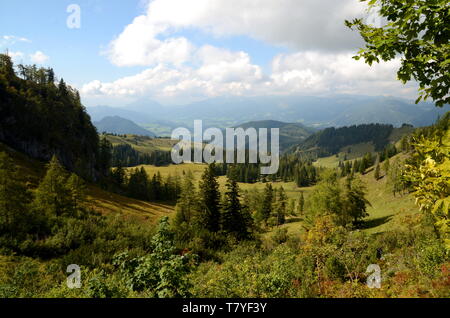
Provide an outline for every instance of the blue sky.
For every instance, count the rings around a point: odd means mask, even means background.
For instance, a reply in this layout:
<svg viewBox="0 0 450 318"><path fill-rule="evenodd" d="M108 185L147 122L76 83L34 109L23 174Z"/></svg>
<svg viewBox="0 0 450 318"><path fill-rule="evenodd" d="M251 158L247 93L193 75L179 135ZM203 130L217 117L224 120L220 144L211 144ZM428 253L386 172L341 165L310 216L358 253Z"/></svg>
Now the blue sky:
<svg viewBox="0 0 450 318"><path fill-rule="evenodd" d="M133 74L137 69L125 69L112 67L108 60L99 54L104 46L105 48L111 39L122 31L123 27L142 11L142 6L139 1L107 0L109 1L93 0L77 1L81 8L81 29L69 29L66 25L66 21L69 15L66 11L67 7L75 1L71 0L36 0L14 1L0 0L0 29L3 35L12 35L28 39L32 42L17 42L13 44L5 43L1 48L3 52L7 48L11 51L20 51L30 55L38 50L43 52L50 58L45 64L51 65L57 73L66 78L72 83L81 85L88 80L98 79L107 81L122 76ZM30 63L29 59L23 58L24 63Z"/></svg>
<svg viewBox="0 0 450 318"><path fill-rule="evenodd" d="M403 87L396 82L395 73L396 61L370 69L362 63L357 64L351 57L361 45L359 37L343 27L343 21L363 12L358 0L315 0L290 0L270 1L220 0L126 0L20 0L12 1L0 0L0 51L10 50L16 62L28 64L34 63L55 68L55 73L80 90L84 103L89 106L100 104L123 105L138 99L147 98L170 104L227 95L302 94L316 95L337 93L412 96L412 87ZM65 23L70 14L65 9L73 3L81 7L81 29L69 29Z"/></svg>

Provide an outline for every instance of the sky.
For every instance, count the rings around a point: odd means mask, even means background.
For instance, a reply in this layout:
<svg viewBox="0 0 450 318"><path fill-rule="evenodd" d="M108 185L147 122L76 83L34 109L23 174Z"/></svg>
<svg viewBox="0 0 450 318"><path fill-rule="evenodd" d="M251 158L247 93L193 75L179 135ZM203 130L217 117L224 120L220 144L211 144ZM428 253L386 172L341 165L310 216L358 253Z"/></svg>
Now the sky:
<svg viewBox="0 0 450 318"><path fill-rule="evenodd" d="M403 85L396 78L396 71L401 63L399 59L369 67L364 62L351 59L364 44L358 33L344 26L344 20L361 17L374 24L378 21L372 12L367 12L366 4L356 0L101 0L0 0L0 52L8 51L15 63L32 64L53 68L58 76L79 90L84 104L88 106L102 105L123 106L138 100L153 100L165 104L186 104L193 101L222 96L302 95L315 96L335 94L386 95L413 99L417 95L416 84Z"/></svg>

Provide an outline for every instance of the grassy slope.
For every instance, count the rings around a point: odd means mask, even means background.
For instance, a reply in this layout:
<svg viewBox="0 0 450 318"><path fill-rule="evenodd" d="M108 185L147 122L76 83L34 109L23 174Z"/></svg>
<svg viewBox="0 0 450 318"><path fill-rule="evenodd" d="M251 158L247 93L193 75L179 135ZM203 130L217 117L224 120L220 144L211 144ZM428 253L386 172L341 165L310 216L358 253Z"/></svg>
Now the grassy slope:
<svg viewBox="0 0 450 318"><path fill-rule="evenodd" d="M364 219L363 231L372 234L383 232L395 227L401 221L401 217L406 215L419 213L418 207L415 205L413 197L407 194L394 196L387 187L386 183L387 179L384 175L381 179L375 181L374 174L374 169L372 168L364 175L359 175L362 180L365 184L367 188L367 198L371 205L367 210L369 216ZM300 221L294 219L292 223L288 223L284 226L288 228L290 234L302 229ZM392 160L405 158L402 153L390 159ZM305 197L307 201L308 194L315 188L310 187L305 192Z"/></svg>
<svg viewBox="0 0 450 318"><path fill-rule="evenodd" d="M319 158L314 164L316 166L320 166L330 168L334 168L338 167L339 161L352 160L357 159L363 156L369 152L375 153L375 149L374 145L370 142L366 143L362 143L344 147L340 149L340 151L337 156L333 155L328 157ZM388 138L388 142L395 144L398 148L400 145L400 139L404 136L412 133L415 128L407 126L398 128L394 128L394 129Z"/></svg>
<svg viewBox="0 0 450 318"><path fill-rule="evenodd" d="M169 215L174 211L173 206L163 204L146 202L133 199L102 190L97 186L92 184L88 184L88 206L94 210L103 214L118 213L128 217L137 217L138 219L149 220L153 223L162 216ZM22 181L26 182L32 190L37 187L38 183L45 174L45 164L29 158L25 155L14 150L1 143L0 144L0 152L7 152L13 159L19 170L19 175Z"/></svg>
<svg viewBox="0 0 450 318"><path fill-rule="evenodd" d="M164 138L153 138L142 136L130 135L122 136L118 136L106 135L106 137L113 145L124 144L128 144L138 151L144 153L150 153L155 150L166 151L170 151L172 148L178 141Z"/></svg>

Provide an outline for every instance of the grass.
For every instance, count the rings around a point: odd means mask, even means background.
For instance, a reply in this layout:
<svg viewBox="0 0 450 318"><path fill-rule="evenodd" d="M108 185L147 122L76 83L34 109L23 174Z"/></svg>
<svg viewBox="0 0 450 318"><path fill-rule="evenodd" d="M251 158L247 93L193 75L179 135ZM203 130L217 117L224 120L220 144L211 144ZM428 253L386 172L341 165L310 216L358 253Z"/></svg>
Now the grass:
<svg viewBox="0 0 450 318"><path fill-rule="evenodd" d="M409 194L402 195L398 194L395 196L388 189L386 184L387 180L386 176L383 176L380 180L375 180L373 168L372 171L361 177L361 178L366 184L368 192L367 198L371 205L367 210L369 216L364 220L366 224L364 231L371 234L383 232L393 228L398 224L399 220L402 216L419 213L418 207L414 204L414 198ZM392 159L404 157L403 154L399 154Z"/></svg>
<svg viewBox="0 0 450 318"><path fill-rule="evenodd" d="M127 217L149 221L155 224L157 220L163 216L172 214L175 208L171 205L160 203L149 202L137 200L105 191L93 185L89 185L88 190L88 206L94 210L105 215L116 213L121 215Z"/></svg>
<svg viewBox="0 0 450 318"><path fill-rule="evenodd" d="M153 138L145 136L129 135L122 136L106 135L107 140L111 142L114 145L123 144L127 144L134 148L137 151L148 154L153 152L157 150L162 151L170 151L175 144L180 141L173 140L166 138Z"/></svg>

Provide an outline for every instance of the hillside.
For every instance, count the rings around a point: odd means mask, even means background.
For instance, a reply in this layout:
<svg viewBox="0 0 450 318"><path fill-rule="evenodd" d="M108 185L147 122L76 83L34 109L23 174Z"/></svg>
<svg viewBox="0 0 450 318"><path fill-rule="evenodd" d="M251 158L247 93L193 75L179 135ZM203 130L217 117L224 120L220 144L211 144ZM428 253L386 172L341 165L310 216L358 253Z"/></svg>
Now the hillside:
<svg viewBox="0 0 450 318"><path fill-rule="evenodd" d="M389 144L394 144L404 136L415 130L412 126L406 125L399 128L395 128L391 125L375 124L366 124L362 125L337 128L331 127L320 131L312 135L297 146L290 149L290 152L315 156L320 158L338 154L344 152L350 154L353 152L352 158L361 155L367 152L379 151ZM359 154L361 148L364 148L366 152Z"/></svg>
<svg viewBox="0 0 450 318"><path fill-rule="evenodd" d="M126 134L128 135L119 135L104 134L105 138L114 146L121 145L125 144L130 146L137 151L145 154L149 154L155 151L170 151L175 144L180 141L163 138L152 138L147 136Z"/></svg>
<svg viewBox="0 0 450 318"><path fill-rule="evenodd" d="M119 195L114 193L103 190L97 185L88 182L87 189L88 198L87 207L104 215L112 214L116 214L127 217L132 217L141 220L146 220L151 222L155 222L161 217L165 215L171 215L174 210L173 206L160 203L153 203L137 200ZM46 170L45 163L33 159L22 153L17 151L0 142L0 152L6 152L13 160L18 169L21 181L27 183L28 187L33 190L37 187L39 183L44 176Z"/></svg>
<svg viewBox="0 0 450 318"><path fill-rule="evenodd" d="M122 135L129 134L147 136L154 137L155 135L154 133L148 130L143 128L132 121L118 116L107 116L101 120L93 123L96 127L98 132L103 133L119 134Z"/></svg>

